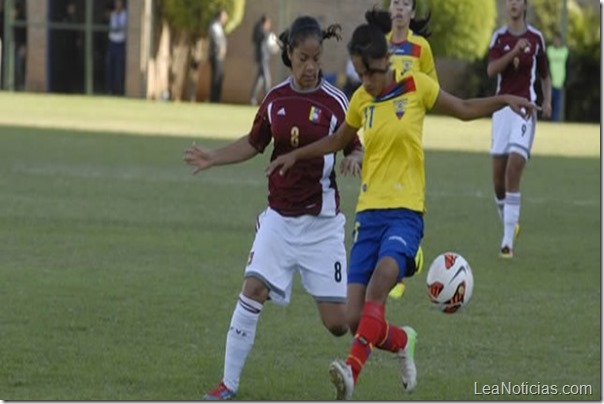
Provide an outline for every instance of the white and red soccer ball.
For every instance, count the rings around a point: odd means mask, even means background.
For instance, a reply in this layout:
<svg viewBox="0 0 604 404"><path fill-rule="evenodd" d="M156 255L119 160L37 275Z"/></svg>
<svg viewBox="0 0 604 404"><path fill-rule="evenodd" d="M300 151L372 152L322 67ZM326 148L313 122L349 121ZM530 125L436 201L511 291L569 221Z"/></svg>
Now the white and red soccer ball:
<svg viewBox="0 0 604 404"><path fill-rule="evenodd" d="M446 313L453 313L468 303L471 298L474 284L473 274L469 264L461 255L453 252L445 252L436 257L430 266L427 275L427 290L430 300L442 311Z"/></svg>

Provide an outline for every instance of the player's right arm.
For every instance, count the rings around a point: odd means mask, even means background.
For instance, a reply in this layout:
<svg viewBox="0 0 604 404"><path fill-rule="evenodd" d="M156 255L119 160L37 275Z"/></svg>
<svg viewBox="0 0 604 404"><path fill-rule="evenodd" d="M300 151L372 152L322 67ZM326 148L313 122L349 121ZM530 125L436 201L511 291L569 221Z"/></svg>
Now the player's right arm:
<svg viewBox="0 0 604 404"><path fill-rule="evenodd" d="M516 43L512 50L502 55L501 57L490 60L487 67L487 73L488 77L492 77L497 75L504 71L509 64L513 61L514 57L518 56L526 47L530 45L528 40L525 38L520 38Z"/></svg>
<svg viewBox="0 0 604 404"><path fill-rule="evenodd" d="M211 149L194 143L185 150L183 159L185 163L195 168L192 174L194 175L201 171L216 165L223 165L239 163L250 159L260 153L249 143L249 135L245 135L239 139L223 147L216 149Z"/></svg>

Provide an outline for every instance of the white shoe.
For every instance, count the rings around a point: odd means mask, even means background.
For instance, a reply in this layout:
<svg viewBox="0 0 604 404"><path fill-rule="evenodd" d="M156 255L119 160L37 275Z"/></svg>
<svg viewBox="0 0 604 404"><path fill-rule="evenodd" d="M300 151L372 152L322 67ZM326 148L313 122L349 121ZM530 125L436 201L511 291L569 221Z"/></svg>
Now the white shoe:
<svg viewBox="0 0 604 404"><path fill-rule="evenodd" d="M406 332L408 339L405 348L398 352L398 356L401 361L401 375L403 388L407 392L412 392L415 388L417 384L417 372L414 360L414 354L417 334L415 330L407 325L401 328Z"/></svg>
<svg viewBox="0 0 604 404"><path fill-rule="evenodd" d="M336 388L336 400L351 400L354 387L354 381L351 367L342 360L336 359L331 364L329 368L330 377L332 382Z"/></svg>

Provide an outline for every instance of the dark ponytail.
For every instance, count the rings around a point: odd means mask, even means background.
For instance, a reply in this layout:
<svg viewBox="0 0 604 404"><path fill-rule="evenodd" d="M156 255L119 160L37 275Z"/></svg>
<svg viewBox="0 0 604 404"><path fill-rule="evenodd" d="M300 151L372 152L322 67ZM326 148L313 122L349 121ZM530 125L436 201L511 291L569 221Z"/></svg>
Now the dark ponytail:
<svg viewBox="0 0 604 404"><path fill-rule="evenodd" d="M375 8L365 13L366 24L362 24L356 28L348 45L348 51L351 56L360 56L365 67L369 68L369 63L370 59L377 59L385 57L388 53L388 45L385 35L392 30L392 20L389 12Z"/></svg>
<svg viewBox="0 0 604 404"><path fill-rule="evenodd" d="M329 25L325 31L321 28L319 23L314 17L306 16L302 16L295 19L290 28L287 29L279 35L280 46L282 51L281 56L282 61L285 66L291 68L292 64L288 54L288 50L296 48L299 44L301 42L311 36L317 37L321 43L326 39L334 37L339 41L341 38L340 32L342 27L338 24Z"/></svg>
<svg viewBox="0 0 604 404"><path fill-rule="evenodd" d="M426 38L427 38L432 34L428 26L431 16L431 11L429 11L426 17L422 19L415 19L415 18L410 21L409 28L415 33Z"/></svg>

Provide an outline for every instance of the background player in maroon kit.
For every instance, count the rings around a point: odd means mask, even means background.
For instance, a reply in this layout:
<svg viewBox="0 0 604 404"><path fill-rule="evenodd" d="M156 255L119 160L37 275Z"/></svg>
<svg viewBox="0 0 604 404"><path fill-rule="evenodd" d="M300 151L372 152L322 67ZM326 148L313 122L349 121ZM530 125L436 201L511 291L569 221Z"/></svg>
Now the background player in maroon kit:
<svg viewBox="0 0 604 404"><path fill-rule="evenodd" d="M551 114L551 86L544 39L541 33L534 27L526 23L527 0L506 0L508 23L494 32L489 49L489 60L487 72L490 77L497 75L497 94L511 94L523 97L535 102L536 96L534 86L537 74L541 80L541 87L543 95L542 113L545 118L549 118ZM520 181L525 164L529 157L535 133L536 113L527 121L512 111L508 106L493 114L492 127L492 171L495 197L498 211L503 223L503 236L500 248L500 257L505 258L513 258L514 240L520 229L518 224L521 204Z"/></svg>
<svg viewBox="0 0 604 404"><path fill-rule="evenodd" d="M335 154L328 154L296 165L286 177L276 174L269 178L268 208L259 215L257 231L245 272L243 287L233 314L227 337L223 379L217 387L205 395L203 399L218 400L233 398L238 388L240 375L253 344L259 316L265 302L269 298L276 303L289 304L294 272L299 271L304 287L315 298L323 324L335 336L345 335L348 330L346 315L347 264L344 239L345 219L339 208L339 197L335 176ZM185 150L184 161L195 168L194 174L215 165L238 163L249 159L264 151L272 140L274 144L271 159L333 134L344 120L348 102L345 94L321 78L320 62L323 40L332 37L339 38L340 26L330 26L326 31L322 30L317 20L311 17L299 17L279 38L283 45L282 60L292 73L288 79L271 89L260 106L249 134L222 148L211 150L195 144ZM362 158L362 147L357 136L346 148L343 168L349 172L360 172L359 165Z"/></svg>

